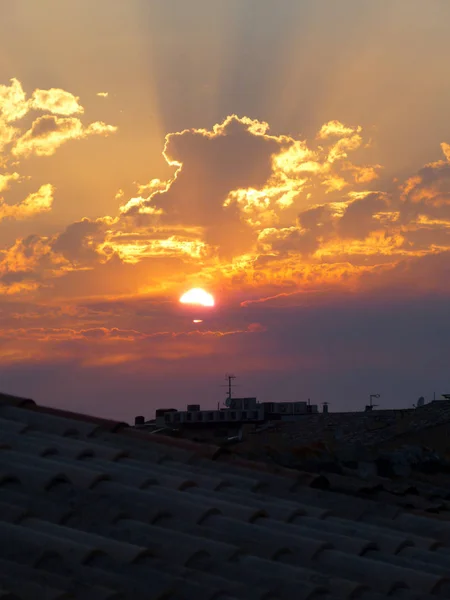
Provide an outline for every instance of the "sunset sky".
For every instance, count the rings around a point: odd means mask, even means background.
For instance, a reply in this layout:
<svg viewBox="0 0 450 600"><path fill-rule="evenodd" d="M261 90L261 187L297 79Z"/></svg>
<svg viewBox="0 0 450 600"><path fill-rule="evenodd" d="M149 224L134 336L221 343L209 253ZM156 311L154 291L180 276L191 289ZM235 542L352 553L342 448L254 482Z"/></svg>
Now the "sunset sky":
<svg viewBox="0 0 450 600"><path fill-rule="evenodd" d="M0 5L0 391L30 396L44 404L130 421L139 413L149 417L161 406L183 407L192 400L212 408L225 397L224 373L238 375L236 392L263 400L330 401L330 410L361 410L375 392L382 407L410 407L419 397L450 392L450 77L449 0L85 0L14 0ZM178 301L190 288L202 288L215 297L215 306L195 309Z"/></svg>

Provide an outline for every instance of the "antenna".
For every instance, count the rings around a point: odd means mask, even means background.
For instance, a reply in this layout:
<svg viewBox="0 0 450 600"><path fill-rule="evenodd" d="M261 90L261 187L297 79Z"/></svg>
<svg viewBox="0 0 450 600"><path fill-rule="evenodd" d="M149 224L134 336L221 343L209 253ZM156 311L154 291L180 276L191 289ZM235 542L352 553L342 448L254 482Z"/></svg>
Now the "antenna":
<svg viewBox="0 0 450 600"><path fill-rule="evenodd" d="M222 386L228 388L228 395L226 400L225 403L226 406L230 406L232 397L232 388L236 386L231 382L237 377L235 375L231 374L226 374L225 376L225 380L229 381L228 382L226 386Z"/></svg>
<svg viewBox="0 0 450 600"><path fill-rule="evenodd" d="M371 408L371 409L378 406L373 404L373 400L374 398L376 399L380 398L380 394L370 394L369 399L369 404Z"/></svg>

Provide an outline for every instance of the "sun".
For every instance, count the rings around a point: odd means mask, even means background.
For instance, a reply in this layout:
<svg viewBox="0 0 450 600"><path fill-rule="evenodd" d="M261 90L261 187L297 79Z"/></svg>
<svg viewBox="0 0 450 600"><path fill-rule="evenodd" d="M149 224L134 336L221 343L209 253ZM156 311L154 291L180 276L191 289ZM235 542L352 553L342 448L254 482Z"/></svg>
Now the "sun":
<svg viewBox="0 0 450 600"><path fill-rule="evenodd" d="M207 307L211 307L215 305L214 297L211 294L200 288L193 288L181 296L179 301L183 304L187 304L198 305Z"/></svg>

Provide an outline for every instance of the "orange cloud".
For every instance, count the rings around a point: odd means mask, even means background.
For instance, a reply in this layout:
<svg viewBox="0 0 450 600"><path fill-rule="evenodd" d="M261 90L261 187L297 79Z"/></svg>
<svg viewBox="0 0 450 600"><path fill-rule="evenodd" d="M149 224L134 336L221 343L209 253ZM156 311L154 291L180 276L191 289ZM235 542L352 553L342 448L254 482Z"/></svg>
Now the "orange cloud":
<svg viewBox="0 0 450 600"><path fill-rule="evenodd" d="M382 165L358 166L351 163L346 163L341 167L345 171L350 171L353 175L355 183L370 183L375 180L379 178L378 171L382 169Z"/></svg>
<svg viewBox="0 0 450 600"><path fill-rule="evenodd" d="M441 146L443 152L448 162L450 162L450 144L444 143L442 143Z"/></svg>
<svg viewBox="0 0 450 600"><path fill-rule="evenodd" d="M99 219L95 221L84 219L68 226L62 233L51 236L43 236L33 235L18 240L6 250L0 252L0 293L11 294L13 289L18 293L27 293L43 286L48 286L52 280L74 271L91 269L97 264L108 259L98 250L104 239L106 230L108 226L108 219ZM50 209L53 189L51 185L43 186L40 191L31 195L22 203L16 206L8 207L9 211L3 216L11 216L17 218L23 218Z"/></svg>
<svg viewBox="0 0 450 600"><path fill-rule="evenodd" d="M32 154L39 156L51 156L61 145L70 140L77 140L86 138L92 135L102 135L106 136L117 131L117 127L100 122L94 122L87 126L83 125L80 119L72 117L59 117L49 115L40 117L33 122L31 129L24 133L16 142L12 150L12 154L17 157L26 157Z"/></svg>
<svg viewBox="0 0 450 600"><path fill-rule="evenodd" d="M59 115L66 116L83 113L84 109L79 102L79 98L71 93L60 88L42 89L36 89L28 100L20 81L13 77L9 85L0 85L0 117L8 123L17 121L25 117L30 110L44 111Z"/></svg>
<svg viewBox="0 0 450 600"><path fill-rule="evenodd" d="M11 86L4 85L0 85L0 117L8 123L16 121L24 117L29 112L29 102L27 101L25 93L20 82L16 79L11 79Z"/></svg>
<svg viewBox="0 0 450 600"><path fill-rule="evenodd" d="M48 238L44 238L34 235L17 241L7 249L0 252L0 292L4 294L11 294L13 289L16 292L27 292L35 289L41 285L43 280L47 279L52 276L59 267L58 257L52 254L51 245Z"/></svg>
<svg viewBox="0 0 450 600"><path fill-rule="evenodd" d="M64 328L39 328L4 330L0 330L0 337L5 338L17 337L30 340L34 339L38 341L54 341L81 340L97 342L114 341L132 342L138 340L150 340L156 338L205 337L220 337L248 333L256 333L265 331L264 327L257 323L251 323L247 329L223 331L218 330L214 331L210 330L200 331L199 330L174 332L168 331L154 332L146 333L135 330L124 330L117 328L109 328L102 327L83 329L79 330Z"/></svg>
<svg viewBox="0 0 450 600"><path fill-rule="evenodd" d="M185 256L196 259L206 257L208 253L208 249L205 243L199 240L194 240L181 236L174 235L164 239L157 239L151 240L147 239L137 240L133 242L127 241L125 236L119 234L111 238L103 244L101 249L105 252L116 253L124 262L135 263L146 257L159 256Z"/></svg>
<svg viewBox="0 0 450 600"><path fill-rule="evenodd" d="M67 91L57 88L45 89L36 89L28 99L20 80L12 79L9 85L0 85L0 193L7 191L15 183L29 179L18 172L20 163L17 159L26 158L32 155L43 156L52 156L61 145L70 140L84 139L93 135L106 136L116 131L117 127L98 121L84 125L80 119L71 115L84 113L78 97ZM54 186L47 182L40 185L37 192L30 193L23 201L17 202L17 191L13 197L13 201L0 197L0 221L7 218L18 220L28 218L50 211L53 203ZM20 122L30 111L38 111L50 113L39 117L32 123L31 128L26 132ZM31 283L19 286L16 280L10 287L18 290L31 289ZM2 251L3 256L8 255L10 251L14 252L14 246L7 251Z"/></svg>
<svg viewBox="0 0 450 600"><path fill-rule="evenodd" d="M17 181L20 179L20 175L18 173L14 172L15 173L8 173L0 174L0 193L8 189L11 182Z"/></svg>
<svg viewBox="0 0 450 600"><path fill-rule="evenodd" d="M439 243L427 242L433 232L445 230L450 217L446 192L448 161L441 161L427 166L406 182L398 194L369 189L382 167L349 161L349 154L365 149L362 127L348 127L337 121L327 122L317 135L320 145L286 135L271 135L268 123L232 115L209 129L191 129L167 134L163 151L167 164L173 168L173 175L166 181L156 178L136 186L136 194L127 199L123 191L115 197L122 201L117 216L83 220L69 225L63 233L41 238L25 239L3 253L3 288L22 290L53 285L66 294L82 281L87 291L98 290L114 272L126 273L138 293L176 290L181 284L220 285L227 290L237 283L247 289L263 286L311 286L353 281L378 269L394 268L400 261L427 253L443 251L449 246L446 234L439 233ZM97 133L109 133L113 129L100 123L84 126L78 118L47 115L36 120L29 131L16 140L15 153L50 154L65 141ZM26 205L16 205L16 217L34 212ZM5 187L14 176L5 174L3 181ZM445 157L448 145L442 144Z"/></svg>
<svg viewBox="0 0 450 600"><path fill-rule="evenodd" d="M4 119L0 115L0 168L4 167L7 162L5 157L1 155L1 154L8 145L12 143L16 135L17 135L18 129L12 126Z"/></svg>
<svg viewBox="0 0 450 600"><path fill-rule="evenodd" d="M361 147L362 142L362 138L359 133L355 133L350 137L345 137L337 141L330 149L328 155L328 162L331 163L344 159L348 157L348 153L356 150Z"/></svg>
<svg viewBox="0 0 450 600"><path fill-rule="evenodd" d="M99 326L80 329L69 327L40 327L0 329L0 356L3 365L19 362L76 362L84 367L106 366L124 364L135 364L155 358L161 361L172 361L195 356L211 356L212 347L223 340L242 335L256 335L265 331L265 327L257 323L252 323L242 329L174 331L156 331L145 333L138 330Z"/></svg>
<svg viewBox="0 0 450 600"><path fill-rule="evenodd" d="M79 103L79 98L64 90L57 88L53 88L46 90L36 89L33 93L30 102L30 109L45 111L56 115L69 116L75 114L79 114L84 112L84 108Z"/></svg>
<svg viewBox="0 0 450 600"><path fill-rule="evenodd" d="M270 135L268 123L231 115L210 130L194 129L167 135L163 155L175 171L173 178L165 182L155 179L139 189L139 195L124 203L120 210L124 217L133 219L134 226L140 227L150 223L156 226L177 222L189 226L197 226L203 229L202 241L209 245L209 252L237 256L249 251L256 243L260 232L265 228L276 227L281 223L285 211L306 201L318 182L325 187L327 193L338 192L351 184L339 171L338 164L361 145L360 128L348 128L334 124L333 135L351 135L332 142L331 147L314 150L305 141L282 135ZM375 167L357 167L347 162L346 168L352 170L356 183L365 183L376 176ZM226 230L234 230L232 237L226 234ZM331 124L325 137L331 136Z"/></svg>
<svg viewBox="0 0 450 600"><path fill-rule="evenodd" d="M333 120L323 125L317 136L318 139L325 140L331 137L345 137L352 136L356 133L360 133L362 129L360 126L353 127L347 126L337 120Z"/></svg>
<svg viewBox="0 0 450 600"><path fill-rule="evenodd" d="M40 187L38 191L30 194L21 202L15 205L10 205L0 200L0 220L7 218L17 219L17 220L31 217L41 213L47 212L51 209L53 201L54 187L50 184L45 184ZM0 179L0 186L1 184L1 177Z"/></svg>

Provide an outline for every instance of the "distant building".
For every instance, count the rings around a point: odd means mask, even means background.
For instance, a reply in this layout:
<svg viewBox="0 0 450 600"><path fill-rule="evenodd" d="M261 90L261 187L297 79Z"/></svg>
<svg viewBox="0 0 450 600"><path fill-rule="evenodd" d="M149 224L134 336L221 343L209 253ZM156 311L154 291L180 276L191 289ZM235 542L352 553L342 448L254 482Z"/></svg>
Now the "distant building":
<svg viewBox="0 0 450 600"><path fill-rule="evenodd" d="M159 427L174 427L205 424L246 423L258 423L275 420L294 421L309 414L318 413L318 407L305 402L269 402L259 403L255 397L247 398L232 398L228 400L226 408L211 410L202 410L199 405L188 405L187 410L182 411L158 409L155 421L155 425Z"/></svg>

